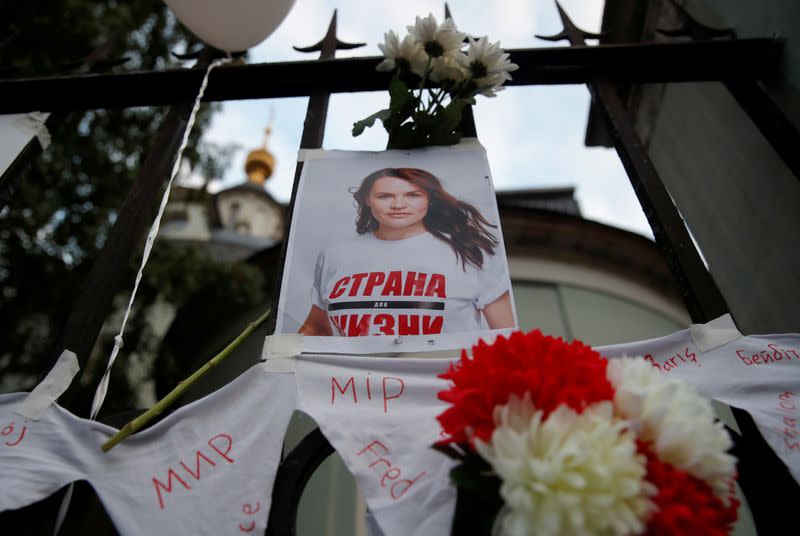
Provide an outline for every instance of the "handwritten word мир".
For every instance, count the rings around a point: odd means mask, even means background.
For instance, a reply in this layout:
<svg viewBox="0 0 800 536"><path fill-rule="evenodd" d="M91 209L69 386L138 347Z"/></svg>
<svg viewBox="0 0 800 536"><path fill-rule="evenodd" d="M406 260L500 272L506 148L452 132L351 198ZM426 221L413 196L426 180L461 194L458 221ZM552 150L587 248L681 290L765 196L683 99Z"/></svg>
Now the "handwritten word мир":
<svg viewBox="0 0 800 536"><path fill-rule="evenodd" d="M371 461L367 467L374 470L379 478L379 482L382 488L386 488L391 498L395 500L400 498L421 478L427 474L424 470L412 478L400 478L404 474L402 469L396 466L386 457L390 454L390 450L384 444L377 440L374 440L356 454L358 456L364 456L364 458Z"/></svg>
<svg viewBox="0 0 800 536"><path fill-rule="evenodd" d="M364 404L373 399L373 390L375 391L374 400L382 400L384 413L388 413L389 407L389 400L398 399L405 391L405 382L400 378L388 376L383 376L379 378L373 378L369 372L365 378L357 378L352 376L341 378L331 375L331 405L335 405L336 401L343 398L348 400L352 399L353 404ZM361 389L357 387L363 385Z"/></svg>
<svg viewBox="0 0 800 536"><path fill-rule="evenodd" d="M164 509L164 497L161 490L168 494L173 492L173 479L182 485L185 490L191 490L190 482L192 478L196 481L201 481L201 465L205 464L216 468L218 463L225 465L234 463L234 459L229 455L232 449L233 441L231 435L224 433L216 435L207 441L208 455L202 450L205 446L194 451L194 470L182 460L177 468L167 466L166 484L154 476L152 482L160 509Z"/></svg>

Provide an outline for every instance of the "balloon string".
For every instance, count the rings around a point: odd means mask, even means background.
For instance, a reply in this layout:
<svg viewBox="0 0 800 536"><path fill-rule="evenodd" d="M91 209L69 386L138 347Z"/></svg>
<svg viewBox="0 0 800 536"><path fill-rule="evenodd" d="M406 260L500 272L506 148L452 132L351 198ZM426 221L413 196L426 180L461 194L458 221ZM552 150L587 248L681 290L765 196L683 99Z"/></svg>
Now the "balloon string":
<svg viewBox="0 0 800 536"><path fill-rule="evenodd" d="M96 390L91 408L90 418L95 419L106 397L111 369L124 343L123 335L145 267L149 259L153 244L158 233L162 217L169 198L172 184L181 167L183 153L188 144L189 137L196 120L197 113L208 82L211 71L216 67L231 61L229 57L215 60L208 66L185 128L183 138L178 150L172 172L162 197L160 207L151 227L146 240L142 259L121 325L118 333L114 338L114 345L105 370Z"/></svg>

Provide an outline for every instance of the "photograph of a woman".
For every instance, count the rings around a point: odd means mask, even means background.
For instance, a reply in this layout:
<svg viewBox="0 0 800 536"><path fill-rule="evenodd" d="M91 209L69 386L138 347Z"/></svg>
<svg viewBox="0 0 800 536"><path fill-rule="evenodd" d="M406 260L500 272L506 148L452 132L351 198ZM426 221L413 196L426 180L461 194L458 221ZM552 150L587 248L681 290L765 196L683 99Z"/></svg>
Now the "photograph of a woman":
<svg viewBox="0 0 800 536"><path fill-rule="evenodd" d="M481 175L469 185L464 177L437 172L410 165L374 168L354 179L332 180L325 196L317 190L314 215L340 230L323 240L319 238L304 309L293 308L294 331L311 336L339 336L348 337L379 336L432 335L514 327L516 323L506 260L494 205L494 195L487 175ZM461 192L483 193L482 204L451 193L446 186L458 182ZM346 194L350 201L344 211L338 202L334 208L331 192L335 183L338 191L334 195ZM330 204L327 210L337 221L330 222L324 207L318 204L326 199ZM294 275L288 265L289 252L284 281ZM292 237L295 252L303 237ZM317 225L316 233L326 234L326 225ZM291 330L290 321L283 324L283 333ZM334 159L329 169L342 169ZM325 184L321 179L315 185Z"/></svg>
<svg viewBox="0 0 800 536"><path fill-rule="evenodd" d="M513 327L514 321L508 289L502 271L493 268L497 240L488 230L493 227L473 205L456 199L445 191L437 177L424 170L412 168L384 168L368 175L353 195L357 203L356 238L322 251L317 260L311 309L299 332L308 335L334 335L357 336L374 334L401 335L437 334L445 331L473 331L481 328L480 315L482 311L489 328Z"/></svg>

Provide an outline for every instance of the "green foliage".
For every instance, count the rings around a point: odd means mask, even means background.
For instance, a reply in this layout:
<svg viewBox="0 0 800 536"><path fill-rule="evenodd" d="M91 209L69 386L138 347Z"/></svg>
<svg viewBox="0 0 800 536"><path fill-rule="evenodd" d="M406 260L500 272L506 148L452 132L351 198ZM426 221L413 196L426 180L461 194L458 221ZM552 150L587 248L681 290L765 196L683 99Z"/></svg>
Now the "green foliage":
<svg viewBox="0 0 800 536"><path fill-rule="evenodd" d="M94 110L69 114L63 124L52 132L52 143L25 177L10 207L0 214L0 387L5 390L29 388L59 350L54 346L88 271L103 244L167 110L160 108ZM113 39L110 58L126 56L131 60L116 71L163 69L180 65L169 53L196 49L200 44L171 14L161 0L143 0L136 2L71 0L54 0L47 2L5 2L0 5L0 40L13 36L0 51L0 64L6 77L69 75L68 63L79 61L99 45ZM125 339L125 348L116 369L124 372L126 357L156 352L159 341L147 326L142 313L158 299L178 307L201 287L235 277L241 278L233 290L245 301L263 297L263 280L249 268L221 266L191 250L180 250L159 241L148 265ZM226 166L233 148L197 144L216 107L203 105L184 157L201 172L216 174ZM110 406L131 406L127 393L133 388L124 375L116 374ZM137 254L123 278L123 302L132 285L139 258ZM100 359L104 361L110 348L108 340L99 342ZM97 375L84 387L90 391Z"/></svg>
<svg viewBox="0 0 800 536"><path fill-rule="evenodd" d="M475 103L474 98L453 98L445 105L440 104L444 97L444 89L435 93L431 92L427 104L399 78L395 76L389 86L390 103L389 107L355 123L352 132L354 137L362 134L365 128L373 126L375 120L380 119L389 135L388 148L405 149L435 145L453 145L460 141L463 134L459 131L465 107Z"/></svg>

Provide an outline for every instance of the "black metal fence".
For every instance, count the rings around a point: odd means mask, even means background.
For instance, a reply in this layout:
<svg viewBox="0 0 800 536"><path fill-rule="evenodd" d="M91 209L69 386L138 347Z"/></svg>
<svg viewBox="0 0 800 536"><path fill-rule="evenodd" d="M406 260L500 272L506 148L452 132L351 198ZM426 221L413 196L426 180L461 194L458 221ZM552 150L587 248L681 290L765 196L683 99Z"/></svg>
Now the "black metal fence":
<svg viewBox="0 0 800 536"><path fill-rule="evenodd" d="M722 81L794 173L800 173L800 135L759 86L757 81L777 76L781 43L774 38L709 40L708 35L693 35L695 41L586 46L584 39L598 36L579 30L558 5L564 29L548 40L568 40L570 47L508 50L520 68L509 85L586 84L608 127L629 178L693 321L701 324L729 311L724 299L705 266L678 212L635 130L627 109L615 90L618 83ZM59 346L75 351L83 367L112 308L112 299L124 282L120 279L157 206L160 191L169 176L197 88L215 51L205 50L193 68L119 74L86 74L42 78L0 80L0 114L41 110L63 114L99 108L167 105L171 107L110 233L85 282L63 330ZM374 71L379 57L335 59L336 50L363 46L341 42L336 36L337 17L335 11L327 32L318 44L297 51L321 53L318 60L220 67L211 73L205 101L310 96L300 148L321 148L329 98L332 93L384 90L391 75ZM742 434L735 437L735 453L739 459L739 479L760 534L773 534L793 525L792 507L800 502L800 488L764 440L747 413L733 409ZM318 430L307 437L281 464L275 486L268 530L269 534L293 534L297 507L303 487L316 468L333 450ZM26 162L39 154L34 141L1 179L7 185L24 179ZM291 220L297 183L303 165L298 163L288 216ZM462 128L467 136L476 132L471 112ZM687 28L701 28L685 11L681 12ZM2 200L13 205L13 188Z"/></svg>

